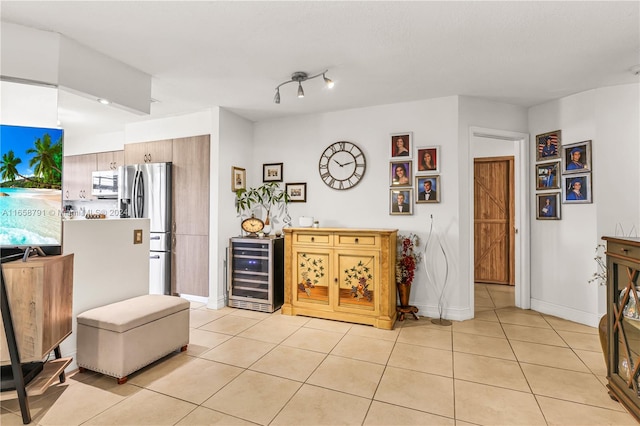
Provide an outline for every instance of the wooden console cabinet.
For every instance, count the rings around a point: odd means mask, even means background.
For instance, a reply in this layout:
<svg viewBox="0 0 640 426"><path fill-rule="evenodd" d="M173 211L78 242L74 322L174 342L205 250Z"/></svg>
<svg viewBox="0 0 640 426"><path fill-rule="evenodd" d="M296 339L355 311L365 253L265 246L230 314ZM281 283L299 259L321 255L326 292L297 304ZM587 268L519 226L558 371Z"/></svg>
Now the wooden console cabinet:
<svg viewBox="0 0 640 426"><path fill-rule="evenodd" d="M640 302L639 298L640 252L640 238L629 238L603 237L607 242L607 322L608 360L607 371L608 387L610 396L622 403L635 418L640 422Z"/></svg>
<svg viewBox="0 0 640 426"><path fill-rule="evenodd" d="M365 324L385 329L392 329L396 319L396 296L395 273L397 238L397 230L384 229L308 228L285 228L285 293L282 313L288 315L302 315Z"/></svg>
<svg viewBox="0 0 640 426"><path fill-rule="evenodd" d="M4 263L2 267L6 281L7 295L11 311L21 362L43 361L72 331L73 262L73 254L58 256L30 257L26 263L20 260ZM1 327L0 345L1 363L6 366L11 363L4 327Z"/></svg>

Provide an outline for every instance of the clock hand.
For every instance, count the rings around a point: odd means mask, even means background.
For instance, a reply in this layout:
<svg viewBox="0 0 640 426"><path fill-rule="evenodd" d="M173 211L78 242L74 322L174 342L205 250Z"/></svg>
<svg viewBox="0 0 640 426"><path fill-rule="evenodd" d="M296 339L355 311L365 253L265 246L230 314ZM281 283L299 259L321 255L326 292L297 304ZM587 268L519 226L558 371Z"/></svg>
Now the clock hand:
<svg viewBox="0 0 640 426"><path fill-rule="evenodd" d="M340 167L344 167L344 165L340 163L336 160L334 159L333 161L337 163Z"/></svg>
<svg viewBox="0 0 640 426"><path fill-rule="evenodd" d="M354 163L354 161L349 161L351 162L348 162L344 164L340 165L343 166L344 166Z"/></svg>

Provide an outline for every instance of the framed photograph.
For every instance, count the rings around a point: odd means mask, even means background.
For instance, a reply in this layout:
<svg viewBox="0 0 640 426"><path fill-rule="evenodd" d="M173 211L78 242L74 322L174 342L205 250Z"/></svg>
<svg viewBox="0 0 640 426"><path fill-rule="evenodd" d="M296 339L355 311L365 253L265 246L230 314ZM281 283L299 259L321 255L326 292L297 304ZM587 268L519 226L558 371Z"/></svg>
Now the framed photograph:
<svg viewBox="0 0 640 426"><path fill-rule="evenodd" d="M390 162L390 186L396 187L405 186L411 186L412 182L412 161L398 161L394 162Z"/></svg>
<svg viewBox="0 0 640 426"><path fill-rule="evenodd" d="M560 158L561 136L561 130L557 130L555 131L542 134L536 136L536 144L537 148L536 155L536 160L539 161L549 160L553 159Z"/></svg>
<svg viewBox="0 0 640 426"><path fill-rule="evenodd" d="M440 171L439 164L440 166L440 146L432 146L430 147L417 147L416 152L416 163L417 169L416 174L420 174L437 173Z"/></svg>
<svg viewBox="0 0 640 426"><path fill-rule="evenodd" d="M541 220L558 220L561 218L560 213L560 192L549 192L551 193L538 194L536 195L537 203L537 210L536 219Z"/></svg>
<svg viewBox="0 0 640 426"><path fill-rule="evenodd" d="M553 162L536 164L536 190L560 189L560 161L555 161Z"/></svg>
<svg viewBox="0 0 640 426"><path fill-rule="evenodd" d="M244 168L240 168L238 167L232 166L231 190L234 192L241 189L246 189L246 172Z"/></svg>
<svg viewBox="0 0 640 426"><path fill-rule="evenodd" d="M563 203L592 203L591 184L591 173L583 173L581 174L562 175L563 187Z"/></svg>
<svg viewBox="0 0 640 426"><path fill-rule="evenodd" d="M413 144L412 137L412 132L405 132L401 133L397 133L391 134L390 149L390 156L393 158L411 158L412 154L412 148Z"/></svg>
<svg viewBox="0 0 640 426"><path fill-rule="evenodd" d="M436 176L424 176L426 177L418 176L416 178L416 203L439 203L441 190L440 185L440 175Z"/></svg>
<svg viewBox="0 0 640 426"><path fill-rule="evenodd" d="M413 188L407 188L405 189L391 189L390 191L389 206L390 210L389 211L391 215L413 215L413 205L411 201L413 196Z"/></svg>
<svg viewBox="0 0 640 426"><path fill-rule="evenodd" d="M591 140L584 141L565 145L562 149L563 155L562 154L563 166L563 174L568 173L574 173L587 172L591 171Z"/></svg>
<svg viewBox="0 0 640 426"><path fill-rule="evenodd" d="M291 202L306 202L307 187L307 183L285 183L285 190L289 197Z"/></svg>
<svg viewBox="0 0 640 426"><path fill-rule="evenodd" d="M263 182L283 182L283 163L273 163L271 164L263 164Z"/></svg>

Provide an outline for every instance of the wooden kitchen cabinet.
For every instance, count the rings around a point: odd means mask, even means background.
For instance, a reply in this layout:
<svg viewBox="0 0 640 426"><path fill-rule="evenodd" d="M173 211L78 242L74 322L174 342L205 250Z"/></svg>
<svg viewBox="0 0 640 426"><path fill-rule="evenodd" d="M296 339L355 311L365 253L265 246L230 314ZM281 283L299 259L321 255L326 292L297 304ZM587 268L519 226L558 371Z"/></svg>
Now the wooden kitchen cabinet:
<svg viewBox="0 0 640 426"><path fill-rule="evenodd" d="M174 291L179 294L187 294L206 297L209 295L209 269L208 265L209 229L209 219L210 135L173 139L172 169L173 179L173 231L176 243L173 252L172 270L174 271Z"/></svg>
<svg viewBox="0 0 640 426"><path fill-rule="evenodd" d="M607 365L607 376L609 393L611 397L617 400L640 422L640 299L639 295L640 257L640 238L603 237L607 242L607 340L608 344Z"/></svg>
<svg viewBox="0 0 640 426"><path fill-rule="evenodd" d="M102 152L96 153L96 170L100 171L107 170L116 170L120 166L124 165L124 150L118 150L112 151Z"/></svg>
<svg viewBox="0 0 640 426"><path fill-rule="evenodd" d="M91 180L93 171L97 170L96 153L79 155L65 156L63 160L63 198L66 200L71 200L88 199L93 198L91 189L92 185Z"/></svg>
<svg viewBox="0 0 640 426"><path fill-rule="evenodd" d="M172 161L173 139L169 139L167 140L163 140L147 142L125 144L124 149L124 161L126 165L149 163L170 162Z"/></svg>
<svg viewBox="0 0 640 426"><path fill-rule="evenodd" d="M41 361L72 333L73 260L74 254L67 255L40 257L30 257L25 263L20 260L4 263L2 267L4 273L8 300L10 306L21 362ZM8 365L10 361L6 335L2 326L0 340L0 353L2 365Z"/></svg>
<svg viewBox="0 0 640 426"><path fill-rule="evenodd" d="M174 230L175 234L199 235L209 235L209 190L210 168L210 148L209 135L185 138L175 139L173 143L173 158L172 163L173 185L173 200L174 204L173 217L175 224Z"/></svg>
<svg viewBox="0 0 640 426"><path fill-rule="evenodd" d="M175 286L171 293L194 295L205 297L209 296L209 237L198 235L185 235L175 234L172 250L172 280Z"/></svg>
<svg viewBox="0 0 640 426"><path fill-rule="evenodd" d="M285 295L281 313L289 315L305 315L322 318L372 325L379 328L392 329L396 319L396 300L395 271L397 230L384 229L312 228L285 228Z"/></svg>

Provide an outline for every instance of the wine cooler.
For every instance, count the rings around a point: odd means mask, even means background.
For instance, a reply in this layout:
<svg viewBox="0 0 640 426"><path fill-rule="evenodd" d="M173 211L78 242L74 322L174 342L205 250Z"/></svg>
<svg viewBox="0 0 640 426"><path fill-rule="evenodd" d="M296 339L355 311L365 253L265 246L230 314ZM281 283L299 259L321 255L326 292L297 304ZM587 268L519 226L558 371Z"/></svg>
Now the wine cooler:
<svg viewBox="0 0 640 426"><path fill-rule="evenodd" d="M284 238L280 237L250 238L234 237L230 239L228 261L228 278L229 306L233 307L265 312L273 312L281 307L284 299Z"/></svg>

